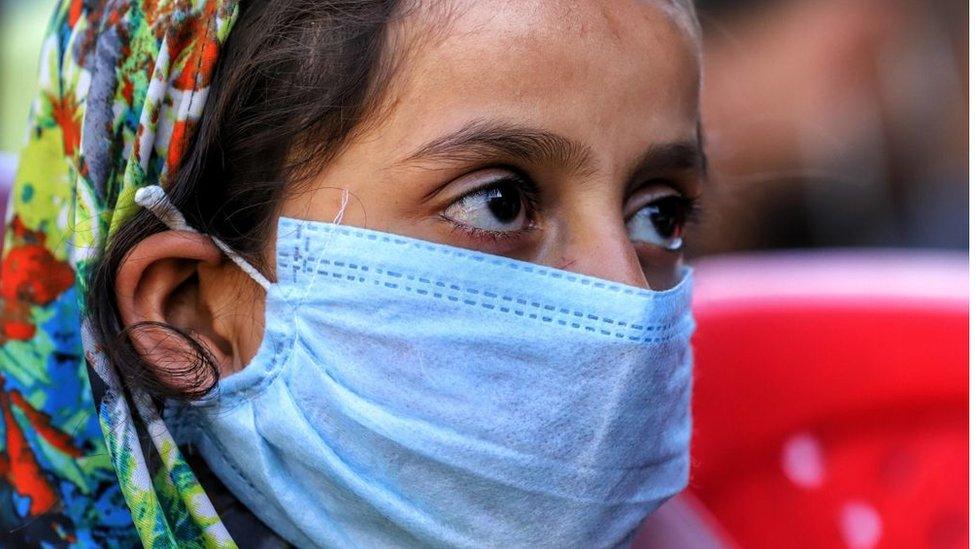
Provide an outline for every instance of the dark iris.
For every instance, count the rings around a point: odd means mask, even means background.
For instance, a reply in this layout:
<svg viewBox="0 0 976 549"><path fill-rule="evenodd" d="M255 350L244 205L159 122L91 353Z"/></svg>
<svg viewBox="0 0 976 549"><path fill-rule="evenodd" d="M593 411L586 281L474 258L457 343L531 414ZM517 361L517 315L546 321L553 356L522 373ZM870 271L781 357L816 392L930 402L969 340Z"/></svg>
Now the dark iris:
<svg viewBox="0 0 976 549"><path fill-rule="evenodd" d="M509 183L499 183L498 185L486 190L485 196L488 201L488 208L498 221L505 223L511 222L517 219L522 209L522 200L520 191L513 185Z"/></svg>
<svg viewBox="0 0 976 549"><path fill-rule="evenodd" d="M650 217L651 222L662 238L670 238L678 235L685 223L686 219L687 208L686 199L678 196L667 196L657 200L649 205Z"/></svg>

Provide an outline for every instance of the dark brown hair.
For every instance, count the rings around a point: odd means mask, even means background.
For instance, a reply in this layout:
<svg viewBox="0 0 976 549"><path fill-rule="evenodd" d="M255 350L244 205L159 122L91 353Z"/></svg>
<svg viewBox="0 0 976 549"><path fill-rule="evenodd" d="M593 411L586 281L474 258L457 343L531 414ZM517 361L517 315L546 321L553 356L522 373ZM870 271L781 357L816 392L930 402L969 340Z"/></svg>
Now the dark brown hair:
<svg viewBox="0 0 976 549"><path fill-rule="evenodd" d="M398 0L243 0L236 24L223 46L202 117L181 164L168 185L168 195L194 228L220 239L266 273L261 252L277 218L277 208L287 192L313 175L338 152L356 129L379 108L381 94L394 74L392 55L386 53L391 19L401 11ZM214 358L191 334L168 324L144 323L122 327L114 291L118 270L136 243L166 228L149 213L142 209L121 227L93 270L86 297L96 339L131 386L137 386L156 397L196 398L208 393L220 376ZM138 330L164 330L179 339L184 352L163 364L148 364L131 343L131 334ZM180 380L178 386L162 380Z"/></svg>

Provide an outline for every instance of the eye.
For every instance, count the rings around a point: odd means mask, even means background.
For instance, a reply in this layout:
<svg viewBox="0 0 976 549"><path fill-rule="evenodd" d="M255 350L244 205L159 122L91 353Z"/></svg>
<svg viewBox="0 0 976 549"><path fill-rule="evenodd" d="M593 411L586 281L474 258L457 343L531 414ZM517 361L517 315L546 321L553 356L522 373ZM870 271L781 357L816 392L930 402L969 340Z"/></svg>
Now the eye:
<svg viewBox="0 0 976 549"><path fill-rule="evenodd" d="M649 193L640 193L639 197L643 205L628 218L626 225L631 241L644 242L671 251L679 251L683 246L684 227L694 206L693 201L672 189L659 187Z"/></svg>
<svg viewBox="0 0 976 549"><path fill-rule="evenodd" d="M455 201L443 211L442 216L467 231L477 233L484 233L492 235L514 232L527 228L531 222L531 201L526 190L530 184L514 173L492 180L477 189L467 193Z"/></svg>

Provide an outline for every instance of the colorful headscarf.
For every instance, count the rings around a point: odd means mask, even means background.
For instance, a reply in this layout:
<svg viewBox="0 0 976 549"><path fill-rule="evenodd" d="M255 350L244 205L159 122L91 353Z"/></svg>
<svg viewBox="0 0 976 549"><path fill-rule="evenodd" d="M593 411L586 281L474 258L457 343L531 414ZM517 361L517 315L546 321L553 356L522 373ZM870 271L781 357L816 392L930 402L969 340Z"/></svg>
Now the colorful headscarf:
<svg viewBox="0 0 976 549"><path fill-rule="evenodd" d="M230 547L234 544L147 395L131 389L95 345L88 331L82 297L94 259L134 210L134 191L147 184L167 184L167 176L175 170L204 104L218 52L238 13L236 0L61 0L47 31L40 61L40 90L32 107L29 133L10 198L0 281L0 411L3 425L0 460L0 546L132 546L141 542L148 547Z"/></svg>

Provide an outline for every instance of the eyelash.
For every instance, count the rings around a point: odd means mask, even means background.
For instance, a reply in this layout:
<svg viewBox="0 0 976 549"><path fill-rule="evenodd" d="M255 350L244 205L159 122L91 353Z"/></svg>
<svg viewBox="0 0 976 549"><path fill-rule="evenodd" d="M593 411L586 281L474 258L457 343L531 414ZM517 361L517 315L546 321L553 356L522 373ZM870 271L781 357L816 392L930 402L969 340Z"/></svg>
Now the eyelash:
<svg viewBox="0 0 976 549"><path fill-rule="evenodd" d="M463 233L464 236L484 243L493 244L515 241L523 237L528 233L537 229L537 227L530 225L522 229L514 231L495 231L482 229L461 224L446 218L450 223L450 229L452 233Z"/></svg>
<svg viewBox="0 0 976 549"><path fill-rule="evenodd" d="M700 197L690 197L678 191L676 186L671 184L663 183L662 186L667 186L668 188L675 189L678 195L671 195L680 201L684 209L685 215L685 225L696 225L700 220L702 208ZM654 203L660 199L656 199L646 203L639 208L638 211Z"/></svg>
<svg viewBox="0 0 976 549"><path fill-rule="evenodd" d="M682 194L682 198L685 200L686 214L686 225L696 225L700 222L702 213L701 197L688 197Z"/></svg>
<svg viewBox="0 0 976 549"><path fill-rule="evenodd" d="M697 196L693 197L689 197L681 193L681 198L685 201L686 217L686 226L691 225L696 225L701 221L702 209L701 197Z"/></svg>
<svg viewBox="0 0 976 549"><path fill-rule="evenodd" d="M480 193L506 183L512 183L518 188L525 201L526 215L528 219L528 225L521 229L513 231L497 231L482 229L461 223L443 214L439 216L450 224L452 233L459 232L470 238L489 244L515 241L538 229L537 221L541 213L539 187L534 181L520 170L511 166L493 166L513 172L511 176L497 178L462 195L458 200Z"/></svg>

